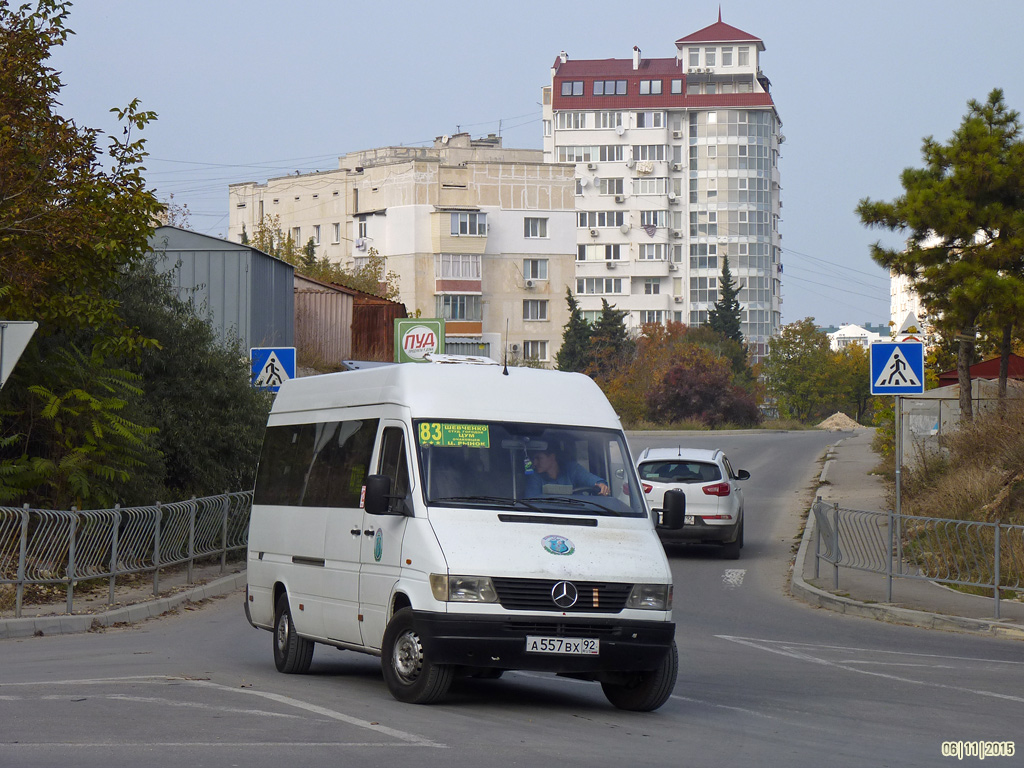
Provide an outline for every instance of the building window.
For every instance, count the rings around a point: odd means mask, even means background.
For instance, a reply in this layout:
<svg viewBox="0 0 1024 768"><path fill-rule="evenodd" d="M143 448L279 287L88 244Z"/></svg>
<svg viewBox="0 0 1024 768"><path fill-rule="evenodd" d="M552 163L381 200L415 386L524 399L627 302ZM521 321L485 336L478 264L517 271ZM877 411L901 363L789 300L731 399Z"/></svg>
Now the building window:
<svg viewBox="0 0 1024 768"><path fill-rule="evenodd" d="M332 224L332 242L336 244L341 242L341 226L340 222L336 222Z"/></svg>
<svg viewBox="0 0 1024 768"><path fill-rule="evenodd" d="M664 321L665 312L662 310L644 310L640 312L640 319L642 324L662 324Z"/></svg>
<svg viewBox="0 0 1024 768"><path fill-rule="evenodd" d="M690 299L691 303L713 303L718 301L717 282L717 277L711 276L692 276L690 279Z"/></svg>
<svg viewBox="0 0 1024 768"><path fill-rule="evenodd" d="M712 47L708 47L704 49L705 57L705 66L710 67L715 66L716 62L716 48Z"/></svg>
<svg viewBox="0 0 1024 768"><path fill-rule="evenodd" d="M742 67L749 66L749 46L741 46L737 48L738 61L738 65Z"/></svg>
<svg viewBox="0 0 1024 768"><path fill-rule="evenodd" d="M616 128L622 125L622 112L617 112L604 111L596 113L598 117L597 124L597 128Z"/></svg>
<svg viewBox="0 0 1024 768"><path fill-rule="evenodd" d="M365 217L358 219L357 226L357 235L359 238L363 238L367 237L367 221Z"/></svg>
<svg viewBox="0 0 1024 768"><path fill-rule="evenodd" d="M621 250L621 244L605 244L601 245L578 245L577 254L577 261L616 261L620 260Z"/></svg>
<svg viewBox="0 0 1024 768"><path fill-rule="evenodd" d="M561 96L583 96L583 81L563 81L561 84Z"/></svg>
<svg viewBox="0 0 1024 768"><path fill-rule="evenodd" d="M690 325L695 327L705 325L707 324L708 312L707 310L690 310Z"/></svg>
<svg viewBox="0 0 1024 768"><path fill-rule="evenodd" d="M598 96L627 95L627 80L599 80L594 82L593 95Z"/></svg>
<svg viewBox="0 0 1024 768"><path fill-rule="evenodd" d="M666 149L665 145L633 145L633 159L637 161L664 161L666 157Z"/></svg>
<svg viewBox="0 0 1024 768"><path fill-rule="evenodd" d="M437 254L435 258L435 279L458 279L481 280L481 254Z"/></svg>
<svg viewBox="0 0 1024 768"><path fill-rule="evenodd" d="M575 111L562 111L555 114L555 127L558 129L583 129L587 127L586 122L586 117L587 113Z"/></svg>
<svg viewBox="0 0 1024 768"><path fill-rule="evenodd" d="M647 260L662 261L666 260L667 250L667 244L663 243L643 243L639 245L638 254L638 260Z"/></svg>
<svg viewBox="0 0 1024 768"><path fill-rule="evenodd" d="M525 359L541 361L546 361L548 357L547 347L548 343L546 340L525 340L523 343L524 350L523 355Z"/></svg>
<svg viewBox="0 0 1024 768"><path fill-rule="evenodd" d="M528 299L523 301L523 320L546 321L548 318L547 310L548 302L547 300Z"/></svg>
<svg viewBox="0 0 1024 768"><path fill-rule="evenodd" d="M666 211L662 210L657 210L653 211L640 211L640 223L641 227L653 226L662 228L666 226Z"/></svg>
<svg viewBox="0 0 1024 768"><path fill-rule="evenodd" d="M688 67L700 67L700 49L695 47L688 48Z"/></svg>
<svg viewBox="0 0 1024 768"><path fill-rule="evenodd" d="M456 236L461 235L468 235L481 236L486 235L487 231L486 226L486 213L451 213L451 234Z"/></svg>
<svg viewBox="0 0 1024 768"><path fill-rule="evenodd" d="M660 95L662 92L662 80L640 80L639 91L640 95Z"/></svg>
<svg viewBox="0 0 1024 768"><path fill-rule="evenodd" d="M477 321L481 320L481 307L479 295L468 295L447 294L436 296L436 304L437 316L442 317L446 320Z"/></svg>
<svg viewBox="0 0 1024 768"><path fill-rule="evenodd" d="M570 163L589 162L598 159L599 151L599 147L595 146L557 146L556 162Z"/></svg>
<svg viewBox="0 0 1024 768"><path fill-rule="evenodd" d="M293 227L291 230L291 236L293 243L297 245L301 242L301 227Z"/></svg>
<svg viewBox="0 0 1024 768"><path fill-rule="evenodd" d="M655 112L636 112L636 127L641 128L663 128L666 126L665 113L660 111Z"/></svg>
<svg viewBox="0 0 1024 768"><path fill-rule="evenodd" d="M321 241L321 225L313 225L313 238L314 244L319 245Z"/></svg>
<svg viewBox="0 0 1024 768"><path fill-rule="evenodd" d="M730 46L726 46L722 48L721 55L721 63L723 67L731 67L733 64L733 48Z"/></svg>
<svg viewBox="0 0 1024 768"><path fill-rule="evenodd" d="M657 278L646 278L644 282L644 291L645 295L655 295L660 294L660 290L661 280Z"/></svg>
<svg viewBox="0 0 1024 768"><path fill-rule="evenodd" d="M547 228L548 218L538 218L528 217L524 219L524 238L547 238Z"/></svg>
<svg viewBox="0 0 1024 768"><path fill-rule="evenodd" d="M576 294L581 295L586 294L591 295L614 294L622 294L622 278L577 278L577 287Z"/></svg>
<svg viewBox="0 0 1024 768"><path fill-rule="evenodd" d="M550 137L552 134L552 121L546 119L542 121L543 129L543 135L546 137Z"/></svg>
<svg viewBox="0 0 1024 768"><path fill-rule="evenodd" d="M682 79L672 79L671 82L671 94L680 94L683 92L682 87L683 82Z"/></svg>
<svg viewBox="0 0 1024 768"><path fill-rule="evenodd" d="M624 222L624 211L578 211L578 228L609 228L622 226Z"/></svg>
<svg viewBox="0 0 1024 768"><path fill-rule="evenodd" d="M599 191L601 195L619 195L623 194L623 178L601 178L598 185Z"/></svg>
<svg viewBox="0 0 1024 768"><path fill-rule="evenodd" d="M538 280L548 280L548 259L524 259L523 268L524 278Z"/></svg>
<svg viewBox="0 0 1024 768"><path fill-rule="evenodd" d="M637 195L662 195L666 194L667 186L667 178L663 177L655 177L651 178L637 178L633 180L633 192Z"/></svg>

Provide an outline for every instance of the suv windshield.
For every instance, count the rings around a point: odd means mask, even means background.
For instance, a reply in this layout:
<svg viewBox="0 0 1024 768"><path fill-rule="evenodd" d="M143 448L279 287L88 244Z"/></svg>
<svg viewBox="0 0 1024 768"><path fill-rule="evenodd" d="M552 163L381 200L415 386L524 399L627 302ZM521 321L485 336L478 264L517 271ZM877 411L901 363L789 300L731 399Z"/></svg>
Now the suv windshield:
<svg viewBox="0 0 1024 768"><path fill-rule="evenodd" d="M416 436L418 463L425 500L429 505L515 509L533 512L646 517L646 506L638 487L623 436L615 430L514 422L472 422L419 420L413 422Z"/></svg>

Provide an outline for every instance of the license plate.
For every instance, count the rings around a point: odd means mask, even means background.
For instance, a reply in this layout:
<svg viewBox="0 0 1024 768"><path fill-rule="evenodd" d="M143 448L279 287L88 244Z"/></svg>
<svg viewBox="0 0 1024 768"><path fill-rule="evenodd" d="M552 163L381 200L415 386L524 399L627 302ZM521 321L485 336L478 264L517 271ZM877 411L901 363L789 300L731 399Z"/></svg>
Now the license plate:
<svg viewBox="0 0 1024 768"><path fill-rule="evenodd" d="M599 655L599 640L590 638L552 637L538 636L526 636L526 651L532 653L543 653L573 655Z"/></svg>
<svg viewBox="0 0 1024 768"><path fill-rule="evenodd" d="M684 515L684 525L695 525L695 515Z"/></svg>

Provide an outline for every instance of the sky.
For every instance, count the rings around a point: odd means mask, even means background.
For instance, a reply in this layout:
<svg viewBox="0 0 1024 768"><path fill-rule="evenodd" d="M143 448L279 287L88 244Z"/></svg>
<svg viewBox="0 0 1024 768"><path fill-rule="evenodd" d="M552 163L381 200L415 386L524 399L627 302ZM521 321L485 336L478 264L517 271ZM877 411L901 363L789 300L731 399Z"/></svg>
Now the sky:
<svg viewBox="0 0 1024 768"><path fill-rule="evenodd" d="M1024 0L773 0L645 0L641 2L515 0L507 3L319 0L170 0L80 0L72 9L68 25L76 33L50 60L63 78L60 113L87 127L118 131L110 110L137 98L159 118L147 131L146 179L162 201L187 205L193 230L224 237L228 224L228 184L294 173L337 168L339 155L390 145L425 146L444 133L501 134L505 147L542 148L540 89L550 83L550 67L561 50L578 59L630 58L634 44L649 58L673 58L676 40L721 20L761 39L767 48L760 56L786 136L779 161L782 195L783 324L813 317L820 326L889 322L889 276L869 257L872 242L898 247L902 236L863 227L854 211L860 199L892 200L902 192L899 176L904 167L920 167L922 139L948 140L967 112L969 99L984 100L993 88L1003 88L1008 106L1024 113L1024 58L1018 37L1024 25Z"/></svg>

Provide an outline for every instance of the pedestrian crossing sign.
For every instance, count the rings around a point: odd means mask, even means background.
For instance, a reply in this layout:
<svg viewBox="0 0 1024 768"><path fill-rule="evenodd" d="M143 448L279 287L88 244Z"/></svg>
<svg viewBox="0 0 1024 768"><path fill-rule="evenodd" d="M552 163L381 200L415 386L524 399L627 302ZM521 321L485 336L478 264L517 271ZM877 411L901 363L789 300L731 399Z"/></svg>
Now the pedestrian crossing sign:
<svg viewBox="0 0 1024 768"><path fill-rule="evenodd" d="M924 345L917 342L877 342L870 345L871 395L897 395L920 394L924 393Z"/></svg>
<svg viewBox="0 0 1024 768"><path fill-rule="evenodd" d="M296 352L294 347L280 348L251 348L250 352L252 385L259 388L267 389L276 393L284 381L295 378L296 372Z"/></svg>

